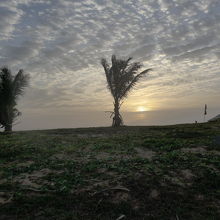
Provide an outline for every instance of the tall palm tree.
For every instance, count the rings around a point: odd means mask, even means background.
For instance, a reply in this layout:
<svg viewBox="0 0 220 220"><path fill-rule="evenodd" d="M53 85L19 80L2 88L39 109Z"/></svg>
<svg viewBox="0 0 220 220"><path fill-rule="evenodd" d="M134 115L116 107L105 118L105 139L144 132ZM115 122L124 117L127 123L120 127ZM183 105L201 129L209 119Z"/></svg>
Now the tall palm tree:
<svg viewBox="0 0 220 220"><path fill-rule="evenodd" d="M24 94L24 88L28 86L29 80L29 75L23 73L23 70L19 70L19 71L14 77L12 74L10 70L6 67L2 67L0 70L0 125L4 128L6 132L8 132L12 131L12 126L18 116L21 114L15 107L17 103L18 98Z"/></svg>
<svg viewBox="0 0 220 220"><path fill-rule="evenodd" d="M114 54L111 59L112 63L111 68L107 61L103 58L101 59L101 63L104 69L107 81L107 85L113 97L114 101L114 111L112 112L113 120L112 126L114 127L118 127L122 125L123 125L123 121L119 111L123 101L128 95L129 93L134 87L139 80L151 70L152 69L147 69L139 73L138 74L138 70L142 67L142 63L136 62L131 63L132 58L131 57L125 60L119 59L118 60Z"/></svg>

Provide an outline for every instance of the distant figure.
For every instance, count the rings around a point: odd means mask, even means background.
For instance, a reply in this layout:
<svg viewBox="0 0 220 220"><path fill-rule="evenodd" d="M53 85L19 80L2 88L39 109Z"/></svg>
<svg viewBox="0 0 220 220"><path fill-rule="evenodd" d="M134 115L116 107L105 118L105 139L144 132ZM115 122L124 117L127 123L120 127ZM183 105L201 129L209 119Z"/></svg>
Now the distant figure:
<svg viewBox="0 0 220 220"><path fill-rule="evenodd" d="M195 124L197 124L197 120L196 119Z"/></svg>
<svg viewBox="0 0 220 220"><path fill-rule="evenodd" d="M205 104L204 115L204 121L205 123L205 118L207 114L207 104Z"/></svg>

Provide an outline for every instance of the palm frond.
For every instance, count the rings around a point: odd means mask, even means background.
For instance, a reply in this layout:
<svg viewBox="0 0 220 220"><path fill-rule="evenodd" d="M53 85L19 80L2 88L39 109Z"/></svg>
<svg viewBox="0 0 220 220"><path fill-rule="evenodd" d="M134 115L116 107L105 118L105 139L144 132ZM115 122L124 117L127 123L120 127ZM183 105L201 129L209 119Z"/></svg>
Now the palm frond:
<svg viewBox="0 0 220 220"><path fill-rule="evenodd" d="M13 77L10 70L6 67L2 67L0 71L0 85L1 83L0 90L0 105L5 104L9 104L13 102L13 98L12 91L13 86L12 83Z"/></svg>
<svg viewBox="0 0 220 220"><path fill-rule="evenodd" d="M133 63L128 67L127 72L128 73L131 75L132 75L136 74L138 70L142 67L142 64L138 62L134 62L136 63Z"/></svg>
<svg viewBox="0 0 220 220"><path fill-rule="evenodd" d="M113 97L115 95L114 92L113 85L112 81L113 83L112 76L112 72L110 68L109 69L109 65L106 60L107 59L102 58L101 61L101 63L104 69L107 82L107 87L110 91Z"/></svg>
<svg viewBox="0 0 220 220"><path fill-rule="evenodd" d="M147 73L153 69L147 69L143 71L134 77L133 79L125 89L122 93L120 97L122 99L126 98L128 94L131 90L142 77Z"/></svg>
<svg viewBox="0 0 220 220"><path fill-rule="evenodd" d="M28 86L30 77L29 76L28 74L24 74L23 70L19 70L19 71L15 77L14 78L12 87L13 89L13 95L15 99L15 100L20 96L24 94L24 89Z"/></svg>

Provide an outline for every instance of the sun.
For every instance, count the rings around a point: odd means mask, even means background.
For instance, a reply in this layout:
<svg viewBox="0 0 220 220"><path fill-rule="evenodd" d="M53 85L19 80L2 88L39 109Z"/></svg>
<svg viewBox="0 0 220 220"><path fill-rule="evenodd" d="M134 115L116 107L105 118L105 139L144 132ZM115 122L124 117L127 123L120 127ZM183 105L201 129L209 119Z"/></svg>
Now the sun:
<svg viewBox="0 0 220 220"><path fill-rule="evenodd" d="M142 106L138 106L136 111L139 112L149 111L148 110L146 107Z"/></svg>

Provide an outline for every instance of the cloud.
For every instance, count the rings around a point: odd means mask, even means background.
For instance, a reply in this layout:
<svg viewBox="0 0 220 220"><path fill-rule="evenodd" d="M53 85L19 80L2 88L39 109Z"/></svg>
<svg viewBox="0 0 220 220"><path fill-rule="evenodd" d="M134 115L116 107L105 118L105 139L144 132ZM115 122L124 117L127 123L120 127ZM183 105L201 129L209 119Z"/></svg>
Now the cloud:
<svg viewBox="0 0 220 220"><path fill-rule="evenodd" d="M175 61L182 61L186 59L191 60L196 60L200 61L201 59L205 59L205 58L209 53L211 51L215 48L214 46L212 47L205 47L198 49L186 52L178 56L174 56L173 59Z"/></svg>
<svg viewBox="0 0 220 220"><path fill-rule="evenodd" d="M28 61L30 59L38 55L38 49L40 46L40 44L36 42L26 41L21 44L22 45L17 46L13 46L9 45L5 47L4 46L3 53L2 52L4 59L3 57L2 62L12 64Z"/></svg>
<svg viewBox="0 0 220 220"><path fill-rule="evenodd" d="M7 39L12 37L12 34L15 29L15 25L18 24L23 14L23 11L19 10L13 11L15 10L5 7L1 7L0 5L0 28L1 32L0 33L0 39Z"/></svg>
<svg viewBox="0 0 220 220"><path fill-rule="evenodd" d="M1 30L0 37L0 65L7 64L16 71L21 68L30 73L33 91L24 97L24 104L22 108L36 108L36 103L41 103L38 108L42 106L74 108L78 105L81 109L90 107L99 109L112 107L111 97L106 88L104 73L99 61L103 57L109 59L113 53L123 57L133 56L135 60L143 62L145 68L154 68L153 72L141 82L136 91L130 97L130 101L149 97L149 93L153 99L158 100L165 94L170 98L176 94L182 94L187 97L188 92L183 91L191 91L197 94L197 90L213 93L214 88L216 93L220 92L216 82L219 82L220 34L220 2L216 0L184 0L180 1L174 0L148 0L127 1L87 0L53 0L48 1L36 0L1 0L0 5L0 26Z"/></svg>

